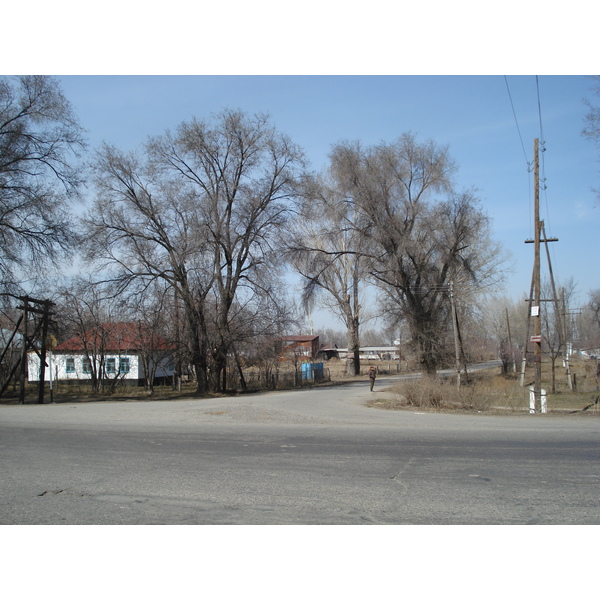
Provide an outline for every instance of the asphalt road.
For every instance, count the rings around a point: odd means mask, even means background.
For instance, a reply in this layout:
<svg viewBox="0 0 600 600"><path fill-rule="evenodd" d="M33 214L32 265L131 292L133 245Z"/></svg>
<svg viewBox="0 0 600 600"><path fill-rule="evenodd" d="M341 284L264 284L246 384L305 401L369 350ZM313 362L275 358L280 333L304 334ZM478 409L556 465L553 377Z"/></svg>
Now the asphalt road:
<svg viewBox="0 0 600 600"><path fill-rule="evenodd" d="M600 524L600 418L596 415L549 415L494 416L385 411L363 406L373 394L383 394L391 379L380 378L372 395L367 383L209 400L0 406L0 524Z"/></svg>

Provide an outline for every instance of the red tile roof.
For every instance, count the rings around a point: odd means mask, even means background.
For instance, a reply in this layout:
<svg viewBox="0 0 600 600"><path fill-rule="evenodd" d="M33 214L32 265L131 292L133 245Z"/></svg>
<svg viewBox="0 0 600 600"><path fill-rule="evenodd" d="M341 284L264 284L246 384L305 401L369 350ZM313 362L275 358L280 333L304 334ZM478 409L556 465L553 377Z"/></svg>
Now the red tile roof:
<svg viewBox="0 0 600 600"><path fill-rule="evenodd" d="M83 352L87 348L103 349L103 351L134 352L151 347L156 350L166 350L168 346L167 342L162 338L155 336L135 323L108 323L103 325L93 327L83 336L75 336L57 345L55 351Z"/></svg>

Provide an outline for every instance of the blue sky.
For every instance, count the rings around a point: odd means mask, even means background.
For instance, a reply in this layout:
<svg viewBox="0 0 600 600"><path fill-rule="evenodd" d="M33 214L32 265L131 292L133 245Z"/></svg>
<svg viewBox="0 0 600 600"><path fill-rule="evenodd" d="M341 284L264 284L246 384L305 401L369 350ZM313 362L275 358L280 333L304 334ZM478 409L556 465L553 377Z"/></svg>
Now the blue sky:
<svg viewBox="0 0 600 600"><path fill-rule="evenodd" d="M494 236L511 252L514 268L507 278L506 294L515 299L529 292L533 262L533 245L523 241L533 236L533 176L529 171L535 137L545 142L546 151L541 154L541 172L546 188L541 191L541 218L545 220L547 233L560 239L550 247L555 278L561 283L573 277L578 284L579 302L586 302L588 290L600 288L600 270L597 265L600 212L592 187L600 187L597 147L580 135L587 108L582 100L593 98L591 78L579 76L463 76L122 76L60 76L60 81L94 147L105 141L124 149L137 149L150 136L160 134L193 116L204 118L226 107L270 114L273 124L303 147L312 168L319 171L326 163L331 144L344 140L361 140L365 145L392 140L410 130L423 140L431 138L448 147L459 168L456 178L458 188L476 188L483 207L492 219ZM545 259L542 263L542 276L546 273Z"/></svg>

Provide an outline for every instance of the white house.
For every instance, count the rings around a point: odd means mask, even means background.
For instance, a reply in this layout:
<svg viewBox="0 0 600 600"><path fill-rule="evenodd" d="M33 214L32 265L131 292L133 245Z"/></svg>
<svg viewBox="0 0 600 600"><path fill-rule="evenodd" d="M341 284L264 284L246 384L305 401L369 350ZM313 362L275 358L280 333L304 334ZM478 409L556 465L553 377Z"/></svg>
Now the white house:
<svg viewBox="0 0 600 600"><path fill-rule="evenodd" d="M45 381L79 381L92 380L94 374L98 379L107 380L118 379L133 385L143 385L149 375L158 380L173 376L172 352L173 348L163 340L150 335L134 323L110 323L92 329L81 336L75 336L63 342L47 353L45 376ZM28 354L28 365L29 381L39 381L40 359L37 353L32 352Z"/></svg>

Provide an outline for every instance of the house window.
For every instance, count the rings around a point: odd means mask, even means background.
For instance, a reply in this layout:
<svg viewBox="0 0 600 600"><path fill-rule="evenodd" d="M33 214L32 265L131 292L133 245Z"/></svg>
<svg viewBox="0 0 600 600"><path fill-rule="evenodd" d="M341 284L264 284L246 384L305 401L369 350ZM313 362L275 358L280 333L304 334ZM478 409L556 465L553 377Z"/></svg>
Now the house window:
<svg viewBox="0 0 600 600"><path fill-rule="evenodd" d="M119 361L119 373L129 373L130 369L130 359L128 358L120 358Z"/></svg>
<svg viewBox="0 0 600 600"><path fill-rule="evenodd" d="M73 358L66 358L66 373L75 373L75 359Z"/></svg>
<svg viewBox="0 0 600 600"><path fill-rule="evenodd" d="M85 357L82 362L82 367L83 373L84 373L88 374L92 372L91 363L90 359L87 357Z"/></svg>
<svg viewBox="0 0 600 600"><path fill-rule="evenodd" d="M107 359L106 360L106 373L113 374L116 372L116 359L114 358L109 358Z"/></svg>

